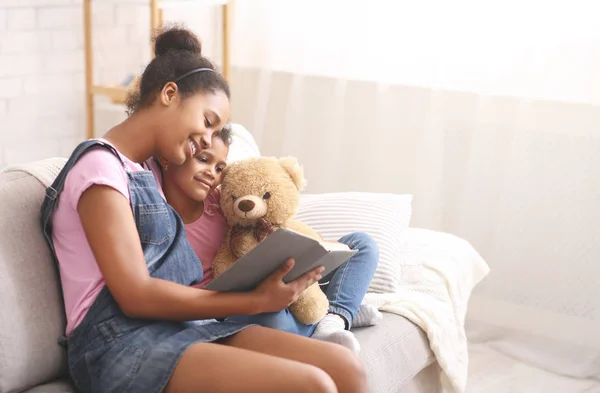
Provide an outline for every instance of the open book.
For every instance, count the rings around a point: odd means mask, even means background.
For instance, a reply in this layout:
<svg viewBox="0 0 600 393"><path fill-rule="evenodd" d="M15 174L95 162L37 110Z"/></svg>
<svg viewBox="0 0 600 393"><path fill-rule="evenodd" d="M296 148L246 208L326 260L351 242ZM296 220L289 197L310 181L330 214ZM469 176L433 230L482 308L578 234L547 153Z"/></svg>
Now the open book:
<svg viewBox="0 0 600 393"><path fill-rule="evenodd" d="M283 278L285 283L293 281L312 269L321 266L325 268L322 274L323 278L355 254L358 250L352 250L345 244L334 242L319 241L292 230L283 228L279 228L268 236L265 240L237 261L223 273L208 284L205 289L223 292L240 292L252 290L280 267L289 258L295 259L295 264L291 271Z"/></svg>

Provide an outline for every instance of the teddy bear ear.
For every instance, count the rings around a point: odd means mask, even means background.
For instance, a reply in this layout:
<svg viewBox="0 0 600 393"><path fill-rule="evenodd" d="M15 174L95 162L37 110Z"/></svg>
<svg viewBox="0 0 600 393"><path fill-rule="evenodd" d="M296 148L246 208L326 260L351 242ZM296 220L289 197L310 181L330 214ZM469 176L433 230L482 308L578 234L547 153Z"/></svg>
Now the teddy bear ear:
<svg viewBox="0 0 600 393"><path fill-rule="evenodd" d="M283 157L278 159L279 163L289 175L297 188L300 192L305 186L306 182L304 178L303 168L300 165L298 161L295 157Z"/></svg>

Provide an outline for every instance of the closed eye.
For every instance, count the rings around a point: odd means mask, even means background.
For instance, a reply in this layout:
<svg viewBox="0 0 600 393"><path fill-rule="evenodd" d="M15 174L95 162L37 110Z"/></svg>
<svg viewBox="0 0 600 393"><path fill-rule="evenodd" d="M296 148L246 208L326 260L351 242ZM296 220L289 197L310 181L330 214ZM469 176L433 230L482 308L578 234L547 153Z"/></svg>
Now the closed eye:
<svg viewBox="0 0 600 393"><path fill-rule="evenodd" d="M203 118L205 119L205 125L208 129L209 128L213 125L212 124L208 118L207 117Z"/></svg>

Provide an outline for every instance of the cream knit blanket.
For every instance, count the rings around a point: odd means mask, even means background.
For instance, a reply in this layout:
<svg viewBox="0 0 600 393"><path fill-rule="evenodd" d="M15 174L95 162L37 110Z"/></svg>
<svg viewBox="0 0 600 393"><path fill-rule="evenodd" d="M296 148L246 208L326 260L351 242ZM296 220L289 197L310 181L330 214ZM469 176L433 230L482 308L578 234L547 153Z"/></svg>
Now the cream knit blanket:
<svg viewBox="0 0 600 393"><path fill-rule="evenodd" d="M368 293L365 298L363 304L372 304L382 311L401 315L412 321L426 332L433 352L441 369L441 382L448 393L465 393L468 371L468 351L465 330L465 317L471 292L476 284L482 280L489 272L489 267L473 247L466 241L458 237L445 233L422 229L408 228L403 239L402 255L398 255L398 260L406 261L412 264L419 263L422 267L422 273L414 281L407 283L397 293L380 294Z"/></svg>

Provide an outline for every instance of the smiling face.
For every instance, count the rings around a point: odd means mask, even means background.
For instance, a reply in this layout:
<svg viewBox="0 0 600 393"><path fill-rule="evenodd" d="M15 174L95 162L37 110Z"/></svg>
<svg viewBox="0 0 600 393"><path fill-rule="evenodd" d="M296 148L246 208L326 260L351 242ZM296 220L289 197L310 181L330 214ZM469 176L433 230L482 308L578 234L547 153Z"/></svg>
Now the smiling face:
<svg viewBox="0 0 600 393"><path fill-rule="evenodd" d="M221 91L195 94L182 100L177 93L177 84L167 84L161 93L161 100L164 110L160 117L156 117L161 121L160 127L161 131L157 138L159 154L171 165L181 165L190 160L202 150L211 147L212 142L219 138L213 138L225 124L229 116L230 110L228 97Z"/></svg>
<svg viewBox="0 0 600 393"><path fill-rule="evenodd" d="M210 148L202 150L192 158L187 160L181 165L173 166L169 165L167 170L163 170L163 188L166 195L173 195L173 191L183 194L188 198L194 201L199 202L203 201L221 182L228 152L228 148L223 140L218 137L213 137Z"/></svg>

